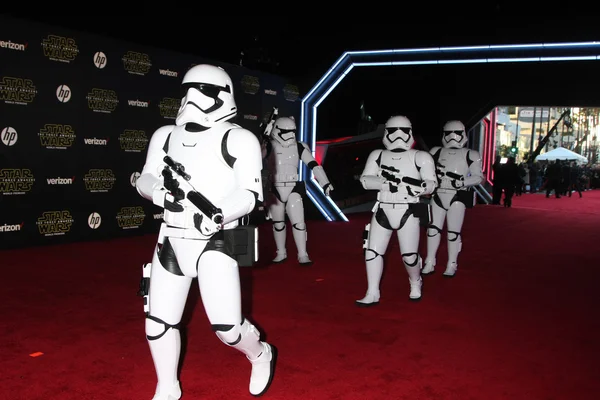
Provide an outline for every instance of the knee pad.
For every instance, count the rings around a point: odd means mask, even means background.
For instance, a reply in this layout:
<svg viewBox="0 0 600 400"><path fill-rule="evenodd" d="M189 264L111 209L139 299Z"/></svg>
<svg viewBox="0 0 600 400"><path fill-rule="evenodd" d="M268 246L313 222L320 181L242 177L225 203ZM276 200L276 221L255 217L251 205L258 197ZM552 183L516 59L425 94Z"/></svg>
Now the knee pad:
<svg viewBox="0 0 600 400"><path fill-rule="evenodd" d="M403 261L406 265L410 267L416 267L419 261L419 257L418 253L403 253L402 256Z"/></svg>
<svg viewBox="0 0 600 400"><path fill-rule="evenodd" d="M220 340L228 346L237 348L241 346L244 346L248 338L255 341L259 339L259 334L253 325L244 318L242 323L234 325L226 325L218 324L212 325L212 329ZM249 338L250 335L255 336Z"/></svg>
<svg viewBox="0 0 600 400"><path fill-rule="evenodd" d="M378 253L374 250L369 248L366 249L365 250L365 260L368 261L366 262L375 260L378 257L383 257L383 255ZM368 256L366 255L369 254Z"/></svg>
<svg viewBox="0 0 600 400"><path fill-rule="evenodd" d="M427 236L430 237L434 237L441 234L441 229L434 225L429 225L427 231Z"/></svg>
<svg viewBox="0 0 600 400"><path fill-rule="evenodd" d="M293 229L303 231L307 230L306 229L306 224L303 222L299 223L297 223L292 225Z"/></svg>
<svg viewBox="0 0 600 400"><path fill-rule="evenodd" d="M273 230L279 232L285 230L286 226L285 221L273 221Z"/></svg>
<svg viewBox="0 0 600 400"><path fill-rule="evenodd" d="M146 320L146 324L145 328L146 332L146 336L148 340L155 340L159 339L166 334L169 329L179 329L180 322L174 325L169 324L162 320L158 318L151 315L147 315Z"/></svg>
<svg viewBox="0 0 600 400"><path fill-rule="evenodd" d="M461 236L460 232L448 231L447 233L449 243L450 242L461 242Z"/></svg>

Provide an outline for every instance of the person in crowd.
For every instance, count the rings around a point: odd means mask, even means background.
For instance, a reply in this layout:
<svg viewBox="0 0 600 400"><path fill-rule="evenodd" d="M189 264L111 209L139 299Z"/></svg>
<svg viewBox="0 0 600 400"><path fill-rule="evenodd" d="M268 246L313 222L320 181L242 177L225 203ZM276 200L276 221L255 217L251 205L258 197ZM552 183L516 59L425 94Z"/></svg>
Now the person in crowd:
<svg viewBox="0 0 600 400"><path fill-rule="evenodd" d="M545 171L545 177L546 181L545 184L546 198L549 198L553 190L556 198L561 198L561 183L562 173L561 166L557 160L548 164Z"/></svg>
<svg viewBox="0 0 600 400"><path fill-rule="evenodd" d="M521 185L522 180L519 174L519 170L514 157L509 157L503 171L503 182L504 196L503 203L504 207L510 208L512 205L512 200L515 190L516 186Z"/></svg>

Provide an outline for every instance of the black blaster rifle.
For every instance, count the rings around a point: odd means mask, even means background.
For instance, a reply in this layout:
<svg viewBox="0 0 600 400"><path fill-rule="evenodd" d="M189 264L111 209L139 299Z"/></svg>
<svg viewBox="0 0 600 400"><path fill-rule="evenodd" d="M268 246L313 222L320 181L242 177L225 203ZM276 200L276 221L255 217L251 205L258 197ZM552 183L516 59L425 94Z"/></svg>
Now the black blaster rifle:
<svg viewBox="0 0 600 400"><path fill-rule="evenodd" d="M223 217L222 210L214 205L214 204L194 188L189 181L191 180L191 176L185 172L185 169L183 165L174 161L170 156L165 156L163 160L170 169L166 168L163 172L164 179L173 179L171 171L172 170L184 179L192 189L187 194L187 199L205 215L209 217L214 223L219 224L223 223Z"/></svg>
<svg viewBox="0 0 600 400"><path fill-rule="evenodd" d="M266 121L261 122L259 126L259 130L261 131L261 135L264 137L269 137L274 126L275 120L277 119L278 113L278 108L274 106Z"/></svg>
<svg viewBox="0 0 600 400"><path fill-rule="evenodd" d="M381 176L389 181L394 182L398 184L403 183L421 188L425 188L426 186L425 182L421 180L414 178L399 175L400 170L392 166L380 165L381 171Z"/></svg>
<svg viewBox="0 0 600 400"><path fill-rule="evenodd" d="M437 175L441 177L446 176L454 180L451 183L453 187L457 189L460 188L455 185L455 181L464 181L464 177L461 175L450 171L446 171L445 168L447 168L443 165L439 164L439 166L444 169L440 169L436 168L436 171Z"/></svg>

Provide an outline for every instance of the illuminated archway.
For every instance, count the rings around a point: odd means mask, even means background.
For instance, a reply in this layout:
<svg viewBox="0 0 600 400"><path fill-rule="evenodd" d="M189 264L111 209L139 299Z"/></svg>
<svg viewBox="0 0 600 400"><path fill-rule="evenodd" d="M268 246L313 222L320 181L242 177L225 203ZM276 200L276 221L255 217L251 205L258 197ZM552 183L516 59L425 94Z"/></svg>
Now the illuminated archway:
<svg viewBox="0 0 600 400"><path fill-rule="evenodd" d="M577 42L575 43L548 43L534 44L445 47L345 52L330 68L326 73L304 97L301 104L300 139L308 144L314 155L316 150L317 128L317 110L319 106L343 79L356 67L465 64L532 62L587 61L599 60L600 42ZM326 196L307 167L301 163L300 168L300 179L306 182L307 195L328 221L349 221L332 199ZM485 141L491 140L493 135L485 134ZM489 148L495 143L485 143L485 148ZM527 54L523 55L524 50Z"/></svg>

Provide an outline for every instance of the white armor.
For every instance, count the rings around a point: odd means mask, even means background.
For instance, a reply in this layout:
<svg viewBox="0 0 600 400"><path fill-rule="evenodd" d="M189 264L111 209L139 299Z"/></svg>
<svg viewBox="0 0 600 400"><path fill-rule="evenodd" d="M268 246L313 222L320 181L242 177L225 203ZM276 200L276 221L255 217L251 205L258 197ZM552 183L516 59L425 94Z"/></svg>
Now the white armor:
<svg viewBox="0 0 600 400"><path fill-rule="evenodd" d="M287 259L286 242L286 213L292 225L292 231L298 254L299 265L307 266L312 264L306 249L307 236L303 205L304 183L299 181L298 171L299 161L304 162L312 171L317 181L327 196L333 189L323 168L315 160L307 144L296 140L296 125L294 119L290 117L279 117L275 122L270 134L269 147L266 154L271 181L273 185L271 196L268 205L269 218L273 220L273 230L277 251L273 263L281 263Z"/></svg>
<svg viewBox="0 0 600 400"><path fill-rule="evenodd" d="M365 230L365 241L364 245L368 288L365 297L355 302L360 308L379 304L380 294L380 285L383 269L383 258L393 231L397 232L403 262L409 276L410 288L409 299L418 301L421 297L422 282L421 275L421 259L418 253L420 233L420 218L428 218L429 206L421 202L419 197L432 193L436 186L436 179L434 161L428 152L413 149L414 139L410 121L405 116L394 116L386 122L383 142L387 150L375 150L369 156L360 179L365 190L379 190L372 218Z"/></svg>
<svg viewBox="0 0 600 400"><path fill-rule="evenodd" d="M480 184L484 179L481 160L479 152L464 147L467 142L467 136L464 125L459 121L449 121L444 125L442 140L443 147L435 147L430 150L436 164L436 171L440 185L432 197L432 220L427 232L427 255L422 273L424 275L433 273L436 263L436 255L441 239L441 233L447 219L447 236L448 260L444 276L453 277L458 267L457 260L462 247L461 231L465 214L466 208L473 205L474 196L470 187Z"/></svg>
<svg viewBox="0 0 600 400"><path fill-rule="evenodd" d="M145 276L149 276L149 286L145 292L147 304L146 313L146 333L157 375L158 383L153 400L173 400L182 397L177 373L181 343L179 327L193 277L197 278L203 305L213 329L220 340L244 353L251 363L252 367L249 389L253 395L261 395L269 387L273 374L277 349L260 339L259 331L242 315L238 263L229 250L231 239L230 230L238 226L239 219L249 214L263 197L261 177L262 162L259 142L251 132L226 121L236 115L232 81L223 69L209 65L197 65L184 76L183 85L186 91L175 125L161 127L152 135L145 164L136 186L141 196L164 208L164 220L151 264L145 267ZM213 217L193 204L189 193L200 193L222 211L222 219ZM165 168L169 160L165 156L170 157L175 168Z"/></svg>

